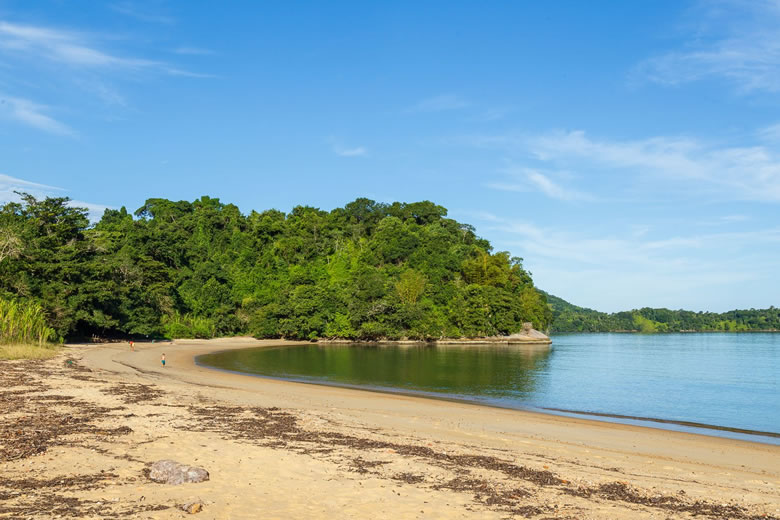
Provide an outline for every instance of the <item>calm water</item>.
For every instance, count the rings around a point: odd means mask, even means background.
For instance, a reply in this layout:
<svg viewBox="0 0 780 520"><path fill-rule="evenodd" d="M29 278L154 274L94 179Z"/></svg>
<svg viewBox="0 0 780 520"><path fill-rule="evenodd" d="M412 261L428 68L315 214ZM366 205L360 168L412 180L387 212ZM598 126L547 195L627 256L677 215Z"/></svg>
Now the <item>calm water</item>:
<svg viewBox="0 0 780 520"><path fill-rule="evenodd" d="M560 414L572 412L621 416L600 418L780 444L780 333L653 335L623 334L580 334L555 336L552 350L507 346L438 346L315 345L238 350L199 356L198 363L221 369L300 381L363 387L459 399L512 408L558 410ZM776 434L772 436L696 427L681 422ZM657 419L674 423L647 422L639 418Z"/></svg>

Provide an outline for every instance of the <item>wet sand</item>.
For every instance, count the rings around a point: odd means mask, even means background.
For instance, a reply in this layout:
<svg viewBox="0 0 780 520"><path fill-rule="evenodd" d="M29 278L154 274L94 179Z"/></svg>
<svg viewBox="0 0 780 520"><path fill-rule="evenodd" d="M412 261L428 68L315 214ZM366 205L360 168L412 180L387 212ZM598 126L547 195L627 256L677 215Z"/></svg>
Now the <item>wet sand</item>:
<svg viewBox="0 0 780 520"><path fill-rule="evenodd" d="M240 348L281 343L233 339L136 345L135 353L125 344L70 347L61 358L37 364L2 362L2 435L0 442L0 518L50 518L58 515L82 518L182 518L179 506L198 499L205 505L200 518L636 518L780 518L780 447L700 435L407 396L243 376L196 366L194 356L225 348ZM152 462L165 458L205 467L211 475L209 482L171 486L149 482L144 472ZM164 351L168 365L159 364Z"/></svg>

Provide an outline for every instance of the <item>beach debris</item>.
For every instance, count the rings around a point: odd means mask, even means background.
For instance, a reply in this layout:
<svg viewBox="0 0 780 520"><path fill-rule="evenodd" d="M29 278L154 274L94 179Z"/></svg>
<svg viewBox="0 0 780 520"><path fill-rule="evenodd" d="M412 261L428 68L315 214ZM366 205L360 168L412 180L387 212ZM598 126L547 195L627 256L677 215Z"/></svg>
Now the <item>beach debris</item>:
<svg viewBox="0 0 780 520"><path fill-rule="evenodd" d="M145 403L149 402L163 396L163 392L152 385L132 383L119 382L108 388L103 388L99 391L106 394L118 396L122 400L124 404Z"/></svg>
<svg viewBox="0 0 780 520"><path fill-rule="evenodd" d="M203 503L199 501L194 501L196 502L191 502L181 507L181 509L189 514L197 514L203 510Z"/></svg>
<svg viewBox="0 0 780 520"><path fill-rule="evenodd" d="M209 480L209 473L204 468L186 465L172 460L165 459L155 462L151 467L148 476L152 481L174 485L179 485L185 483L197 483Z"/></svg>

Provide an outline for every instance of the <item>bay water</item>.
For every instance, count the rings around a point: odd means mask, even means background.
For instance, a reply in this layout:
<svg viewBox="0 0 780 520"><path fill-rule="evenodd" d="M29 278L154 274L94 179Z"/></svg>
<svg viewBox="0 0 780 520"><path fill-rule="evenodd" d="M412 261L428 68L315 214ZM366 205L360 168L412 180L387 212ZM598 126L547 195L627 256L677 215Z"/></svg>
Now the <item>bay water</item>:
<svg viewBox="0 0 780 520"><path fill-rule="evenodd" d="M509 408L526 409L744 439L780 445L780 333L687 333L683 334L570 334L553 336L553 348L506 345L432 345L320 344L242 349L203 355L197 359L198 364L236 372L304 382L363 388L459 400Z"/></svg>

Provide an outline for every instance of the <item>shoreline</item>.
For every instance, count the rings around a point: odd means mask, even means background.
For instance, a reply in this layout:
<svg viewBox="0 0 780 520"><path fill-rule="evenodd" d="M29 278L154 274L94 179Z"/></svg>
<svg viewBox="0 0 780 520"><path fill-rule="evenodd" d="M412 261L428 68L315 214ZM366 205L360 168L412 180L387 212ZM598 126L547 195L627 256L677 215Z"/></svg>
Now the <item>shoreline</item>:
<svg viewBox="0 0 780 520"><path fill-rule="evenodd" d="M624 330L602 331L549 331L550 336L573 334L640 334L653 335L676 334L708 334L712 333L731 334L739 334L744 333L748 334L757 333L780 333L780 329L759 329L755 330L728 331L722 330L686 330L668 331L642 332L638 330Z"/></svg>
<svg viewBox="0 0 780 520"><path fill-rule="evenodd" d="M415 398L430 399L488 408L515 411L521 413L534 413L562 417L570 417L591 421L618 424L711 437L729 439L768 445L780 446L780 433L747 429L735 427L653 417L633 416L602 412L592 412L560 408L525 406L510 406L454 394L439 394L434 392L387 387L331 382L323 380L291 377L272 376L214 367L198 361L201 356L234 349L222 349L198 355L193 358L196 366L223 373L290 383L338 388L391 395L399 395ZM251 348L242 346L235 349ZM279 345L269 345L270 349Z"/></svg>
<svg viewBox="0 0 780 520"><path fill-rule="evenodd" d="M507 405L473 396L391 387L353 384L320 380L316 378L274 376L215 367L199 361L202 356L224 351L253 347L240 345L235 347L219 349L194 356L193 361L196 366L215 371L242 376L266 379L297 384L317 385L329 387L445 401L484 407L565 417L573 417L593 421L620 424L722 438L780 446L780 432L753 430L739 427L696 422L692 421L630 415L606 412L596 412L552 407L518 406ZM413 341L375 341L358 343L380 346L417 346L424 343ZM348 345L357 343L352 341L331 340L326 342L291 342L288 346L317 344L334 345ZM545 349L552 348L548 343L527 343L501 346L521 346L531 349ZM241 337L241 341L286 341L284 340L256 340L246 337ZM480 344L476 342L463 343L452 343L459 346ZM285 343L265 345L270 348L284 346ZM201 340L173 340L181 343ZM219 341L231 341L226 338Z"/></svg>
<svg viewBox="0 0 780 520"><path fill-rule="evenodd" d="M360 340L338 339L319 339L313 344L360 344L385 345L407 345L411 346L426 345L483 345L487 344L492 345L499 344L517 346L549 346L553 343L551 339L525 339L498 337L493 338L487 337L485 338L457 338L426 340Z"/></svg>
<svg viewBox="0 0 780 520"><path fill-rule="evenodd" d="M19 443L34 453L5 459L0 487L0 516L47 518L56 515L89 518L181 518L180 505L196 499L205 504L199 518L255 518L260 510L266 518L461 518L498 519L647 518L780 519L780 448L772 445L528 411L510 410L427 398L296 383L222 372L194 364L195 355L236 348L309 343L245 340L182 340L169 344L137 343L135 353L125 344L65 347L65 357L37 364L6 362L0 374L6 392L0 391L0 406L7 406L0 425L11 437L0 442L0 457ZM212 476L208 482L173 487L148 482L142 471L163 457L205 467ZM71 419L52 431L60 409ZM27 424L33 433L14 437ZM168 362L163 369L159 361L163 351Z"/></svg>
<svg viewBox="0 0 780 520"><path fill-rule="evenodd" d="M778 448L774 445L762 442L665 429L646 425L636 425L605 421L587 417L572 417L547 411L528 409L517 409L458 399L432 398L413 393L393 392L365 387L336 385L269 377L220 369L198 364L195 359L201 355L247 348L310 345L310 341L280 340L258 340L246 337L207 340L187 339L173 340L168 345L168 365L163 370L152 362L148 368L137 366L146 363L127 362L127 356L120 354L121 360L112 360L133 370L152 375L171 372L174 362L177 367L174 376L178 382L217 388L248 390L264 390L272 387L276 392L285 388L291 400L309 392L303 389L310 387L327 389L341 399L357 399L367 393L377 401L395 401L399 399L420 405L449 404L459 409L474 409L476 414L488 414L494 411L500 411L504 414L517 414L517 420L538 419L580 426L590 426L596 429L617 429L639 434L646 433L668 434L687 439L741 443ZM158 343L150 345L149 351L161 352L166 345ZM560 410L559 412L586 415L575 411ZM102 359L98 366L105 367ZM177 347L190 347L187 349L177 349Z"/></svg>

